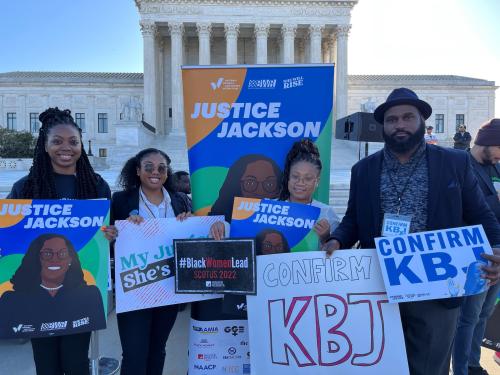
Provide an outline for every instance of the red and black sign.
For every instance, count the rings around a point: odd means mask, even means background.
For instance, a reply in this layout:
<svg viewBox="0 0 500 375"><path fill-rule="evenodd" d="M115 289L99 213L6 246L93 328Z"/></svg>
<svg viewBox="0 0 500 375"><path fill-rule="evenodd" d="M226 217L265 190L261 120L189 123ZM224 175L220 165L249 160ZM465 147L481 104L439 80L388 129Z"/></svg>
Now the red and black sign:
<svg viewBox="0 0 500 375"><path fill-rule="evenodd" d="M175 293L221 293L244 294L256 294L255 240L247 237L242 239L227 239L219 241L204 239L174 240L175 264Z"/></svg>

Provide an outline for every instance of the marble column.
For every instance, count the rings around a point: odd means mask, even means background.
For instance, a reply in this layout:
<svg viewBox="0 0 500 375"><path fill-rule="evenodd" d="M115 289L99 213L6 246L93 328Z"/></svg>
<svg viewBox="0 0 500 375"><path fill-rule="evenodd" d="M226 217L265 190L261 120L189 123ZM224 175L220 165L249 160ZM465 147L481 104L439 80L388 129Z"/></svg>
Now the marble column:
<svg viewBox="0 0 500 375"><path fill-rule="evenodd" d="M27 99L26 95L18 95L17 99L18 105L17 110L18 108L18 111L16 115L16 130L21 131L29 131L29 123L27 123L27 119L29 115L26 112L26 103ZM63 108L67 108L70 106L63 106ZM66 102L65 105L67 104Z"/></svg>
<svg viewBox="0 0 500 375"><path fill-rule="evenodd" d="M224 28L226 40L226 65L233 65L237 64L237 43L239 31L239 24L232 23L224 24Z"/></svg>
<svg viewBox="0 0 500 375"><path fill-rule="evenodd" d="M94 140L97 135L97 115L95 110L96 108L96 101L94 95L90 95L86 97L87 101L87 106L85 122L87 137L88 140ZM47 96L47 104L49 101L48 94Z"/></svg>
<svg viewBox="0 0 500 375"><path fill-rule="evenodd" d="M158 123L156 127L157 132L162 135L166 133L165 125L164 102L163 86L164 78L164 44L165 46L164 38L159 37L157 41L157 80L157 96L156 104Z"/></svg>
<svg viewBox="0 0 500 375"><path fill-rule="evenodd" d="M305 41L303 38L299 38L297 41L298 63L305 63Z"/></svg>
<svg viewBox="0 0 500 375"><path fill-rule="evenodd" d="M348 105L348 73L347 69L348 65L348 34L352 25L338 25L336 33L337 41L337 54L336 77L336 119L344 117L347 115Z"/></svg>
<svg viewBox="0 0 500 375"><path fill-rule="evenodd" d="M321 63L322 56L321 51L322 34L323 26L318 24L313 24L309 26L310 48L310 63Z"/></svg>
<svg viewBox="0 0 500 375"><path fill-rule="evenodd" d="M156 75L157 69L156 46L156 36L158 32L157 25L153 22L148 20L144 20L140 22L141 31L143 36L143 54L144 66L144 121L156 128L158 124L156 104L157 92L157 79Z"/></svg>
<svg viewBox="0 0 500 375"><path fill-rule="evenodd" d="M183 97L182 82L181 67L183 59L183 39L184 25L180 22L170 22L168 25L171 38L171 72L172 76L171 80L172 94L172 132L179 134L184 132L183 123Z"/></svg>
<svg viewBox="0 0 500 375"><path fill-rule="evenodd" d="M254 31L256 39L256 64L267 64L267 46L269 30L269 24L260 23L262 24L255 24L255 27Z"/></svg>
<svg viewBox="0 0 500 375"><path fill-rule="evenodd" d="M295 37L297 26L296 24L283 24L281 30L283 38L283 63L288 64L293 64L294 62L295 52L294 48L295 42Z"/></svg>
<svg viewBox="0 0 500 375"><path fill-rule="evenodd" d="M329 61L329 56L328 43L327 39L322 39L322 47L321 45L322 51L322 62L324 63L328 63Z"/></svg>
<svg viewBox="0 0 500 375"><path fill-rule="evenodd" d="M212 25L209 23L197 23L197 28L199 43L199 65L210 65L210 38L212 29Z"/></svg>
<svg viewBox="0 0 500 375"><path fill-rule="evenodd" d="M334 63L335 61L335 36L333 35L329 35L328 38L327 42L329 59L328 63Z"/></svg>

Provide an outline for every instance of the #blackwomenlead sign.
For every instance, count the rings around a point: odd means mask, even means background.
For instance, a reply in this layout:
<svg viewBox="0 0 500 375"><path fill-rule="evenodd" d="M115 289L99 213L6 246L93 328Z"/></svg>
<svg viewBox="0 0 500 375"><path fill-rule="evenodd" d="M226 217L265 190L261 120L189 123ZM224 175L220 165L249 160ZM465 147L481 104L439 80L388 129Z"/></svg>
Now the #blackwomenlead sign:
<svg viewBox="0 0 500 375"><path fill-rule="evenodd" d="M273 199L278 197L286 154L293 143L303 138L309 138L318 146L323 166L320 182L315 198L327 204L329 191L330 150L332 125L333 91L334 66L329 64L285 66L183 67L184 116L193 193L193 207L197 215L223 215L230 221L234 196Z"/></svg>
<svg viewBox="0 0 500 375"><path fill-rule="evenodd" d="M0 200L0 338L35 337L70 334L106 328L106 318L109 245L101 230L102 226L109 224L109 200Z"/></svg>

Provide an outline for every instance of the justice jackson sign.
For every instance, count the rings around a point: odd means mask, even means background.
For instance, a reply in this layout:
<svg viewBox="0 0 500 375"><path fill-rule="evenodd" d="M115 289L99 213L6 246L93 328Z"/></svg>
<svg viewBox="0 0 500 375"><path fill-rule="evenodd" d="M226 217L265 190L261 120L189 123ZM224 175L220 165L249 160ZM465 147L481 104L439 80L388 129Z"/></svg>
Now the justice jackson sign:
<svg viewBox="0 0 500 375"><path fill-rule="evenodd" d="M416 233L400 236L380 237L375 240L378 256L390 302L403 302L454 297L477 294L487 289L486 281L481 278L481 266L487 262L479 255L485 253L491 254L492 250L481 225Z"/></svg>
<svg viewBox="0 0 500 375"><path fill-rule="evenodd" d="M24 229L41 229L45 228L49 229L60 228L99 227L103 226L106 215L92 216L77 216L73 215L73 203L14 203L14 199L7 201L3 201L0 205L0 216L25 217L26 221L22 224Z"/></svg>

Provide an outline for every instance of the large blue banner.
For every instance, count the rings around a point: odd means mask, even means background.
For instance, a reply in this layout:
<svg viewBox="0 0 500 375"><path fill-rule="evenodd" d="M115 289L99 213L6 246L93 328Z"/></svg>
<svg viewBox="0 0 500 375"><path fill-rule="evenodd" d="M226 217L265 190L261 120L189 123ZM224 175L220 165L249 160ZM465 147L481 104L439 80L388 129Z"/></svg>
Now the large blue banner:
<svg viewBox="0 0 500 375"><path fill-rule="evenodd" d="M184 67L183 72L185 120L189 162L193 188L193 206L197 215L222 214L230 218L234 196L273 199L278 197L285 158L292 144L300 139L309 138L319 147L323 166L320 182L315 198L328 204L331 137L332 128L333 88L334 66L325 64L317 65L213 67ZM250 175L258 182L250 188L243 183Z"/></svg>

